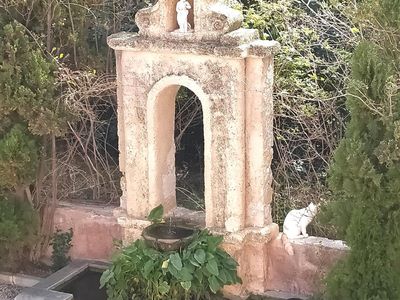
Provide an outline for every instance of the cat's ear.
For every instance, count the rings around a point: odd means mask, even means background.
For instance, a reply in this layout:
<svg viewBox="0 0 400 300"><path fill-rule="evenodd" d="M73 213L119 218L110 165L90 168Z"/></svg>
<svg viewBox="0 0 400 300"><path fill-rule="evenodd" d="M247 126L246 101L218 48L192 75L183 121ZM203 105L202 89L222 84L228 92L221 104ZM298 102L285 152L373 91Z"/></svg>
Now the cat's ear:
<svg viewBox="0 0 400 300"><path fill-rule="evenodd" d="M314 209L318 208L320 206L318 205L317 205L312 202L309 204L309 208Z"/></svg>

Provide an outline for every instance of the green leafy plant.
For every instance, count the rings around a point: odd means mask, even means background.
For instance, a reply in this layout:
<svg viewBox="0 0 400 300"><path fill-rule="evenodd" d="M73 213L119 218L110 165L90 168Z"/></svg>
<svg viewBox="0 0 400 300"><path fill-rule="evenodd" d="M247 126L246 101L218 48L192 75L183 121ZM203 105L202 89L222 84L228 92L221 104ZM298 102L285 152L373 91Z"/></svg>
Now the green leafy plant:
<svg viewBox="0 0 400 300"><path fill-rule="evenodd" d="M68 231L64 232L58 228L53 235L52 240L50 244L53 249L51 258L52 260L52 267L53 271L57 271L67 265L70 260L68 253L72 246L73 231L71 227Z"/></svg>
<svg viewBox="0 0 400 300"><path fill-rule="evenodd" d="M149 214L147 218L150 222L155 223L161 223L163 219L164 211L163 205L161 203L160 205L152 209Z"/></svg>
<svg viewBox="0 0 400 300"><path fill-rule="evenodd" d="M103 273L100 281L101 287L106 287L109 299L147 299L151 300L184 299L211 299L225 285L242 283L237 274L237 262L226 252L219 247L223 238L219 236L214 236L205 230L198 233L194 239L186 248L179 251L161 252L147 246L143 240L138 240L124 249L113 259L111 267Z"/></svg>
<svg viewBox="0 0 400 300"><path fill-rule="evenodd" d="M1 194L0 195L0 265L7 268L16 268L18 263L23 263L22 257L24 257L24 254L29 253L29 249L33 244L37 235L39 219L37 214L27 202L19 201L11 197Z"/></svg>

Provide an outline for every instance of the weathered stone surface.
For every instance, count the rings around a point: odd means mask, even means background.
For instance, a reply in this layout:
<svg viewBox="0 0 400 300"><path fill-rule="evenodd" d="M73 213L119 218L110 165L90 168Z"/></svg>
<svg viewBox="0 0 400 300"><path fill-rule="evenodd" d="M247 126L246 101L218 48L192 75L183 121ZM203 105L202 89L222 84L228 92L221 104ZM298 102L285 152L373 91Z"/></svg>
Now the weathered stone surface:
<svg viewBox="0 0 400 300"><path fill-rule="evenodd" d="M114 207L101 208L96 206L80 205L72 205L67 203L63 203L56 209L54 220L54 227L66 231L73 228L73 238L72 242L73 246L70 251L70 255L72 259L79 258L102 259L110 258L115 249L113 245L114 240L122 240L122 232L121 228L113 214ZM49 257L52 251L49 249Z"/></svg>
<svg viewBox="0 0 400 300"><path fill-rule="evenodd" d="M144 219L152 208L162 202L167 212L175 207L175 175L173 133L175 96L180 86L184 86L192 90L199 98L203 107L205 143L205 185L206 223L208 227L224 228L231 232L240 230L247 226L263 226L271 222L269 205L272 193L271 186L272 175L269 167L272 156L272 97L273 63L271 54L261 57L242 57L243 53L235 57L216 55L193 53L193 48L189 47L185 50L186 43L179 43L151 40L132 34L123 34L109 38L109 45L118 50L117 61L119 96L118 103L120 146L125 188L123 205L129 216L138 219ZM198 45L202 49L217 49L207 45ZM150 41L151 45L143 46L142 41ZM232 47L237 50L242 51L243 47ZM163 45L158 49L155 45Z"/></svg>
<svg viewBox="0 0 400 300"><path fill-rule="evenodd" d="M214 0L204 0L200 1L188 0L192 8L189 12L188 21L191 26L191 32L184 34L195 40L216 40L222 35L240 28L243 20L242 14L238 11L229 7L220 1ZM160 0L153 6L140 10L135 17L136 24L138 25L140 34L143 36L167 39L172 37L179 27L177 23L176 12L175 8L178 0Z"/></svg>
<svg viewBox="0 0 400 300"><path fill-rule="evenodd" d="M315 237L290 240L294 249L294 255L290 256L285 252L276 223L261 228L249 227L234 233L228 233L223 229L211 230L215 233L224 235L223 247L239 261L239 274L245 284L227 287L226 292L232 295L246 295L250 292L262 294L269 290L274 291L280 291L300 295L309 295L317 291L321 286L322 279L325 275L337 261L346 255L348 248L342 241L336 241ZM117 211L111 207L101 209L89 206L64 204L56 210L55 226L64 230L71 227L74 229L73 246L70 253L73 258L109 259L113 251L113 238L122 239L127 243L141 237L142 230L151 223L147 221L137 220L128 217L123 210ZM185 213L190 216L185 210L180 209L175 211L178 218Z"/></svg>
<svg viewBox="0 0 400 300"><path fill-rule="evenodd" d="M254 56L261 57L270 56L275 53L280 49L279 43L275 41L264 41L256 42L256 37L258 33L257 31L244 29L239 31L235 31L229 34L222 36L220 40L214 41L200 41L195 40L189 36L181 35L174 35L167 40L158 38L142 36L136 33L121 32L109 36L107 41L109 46L116 50L120 50L140 52L140 51L158 53L167 52L181 54L206 55L223 57L242 58L249 56Z"/></svg>
<svg viewBox="0 0 400 300"><path fill-rule="evenodd" d="M271 240L275 238L278 234L279 229L277 225L273 223L263 228L249 227L235 233L225 233L222 247L231 255L236 259L239 264L238 271L238 275L243 281L242 285L228 286L223 290L229 294L246 296L250 293L261 294L265 292L265 288L267 284L266 279L267 269L268 267L266 258L267 256L267 246ZM213 232L221 235L222 233L214 230Z"/></svg>
<svg viewBox="0 0 400 300"><path fill-rule="evenodd" d="M294 250L294 256L287 255L279 235L278 237L268 244L265 259L268 265L268 269L266 275L266 289L282 291L303 295L310 295L320 290L323 284L322 280L335 263L346 255L348 248L342 241L335 241L323 238L315 237L309 237L301 239L294 239L290 240Z"/></svg>

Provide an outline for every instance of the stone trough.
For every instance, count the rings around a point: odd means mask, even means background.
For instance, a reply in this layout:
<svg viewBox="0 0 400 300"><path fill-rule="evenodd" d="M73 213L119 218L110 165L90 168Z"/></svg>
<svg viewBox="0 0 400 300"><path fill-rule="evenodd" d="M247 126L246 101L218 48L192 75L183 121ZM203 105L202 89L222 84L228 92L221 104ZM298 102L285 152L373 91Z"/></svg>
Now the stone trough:
<svg viewBox="0 0 400 300"><path fill-rule="evenodd" d="M77 260L48 277L39 281L40 282L31 287L26 288L14 299L19 300L107 300L106 294L104 289L100 290L99 288L100 284L99 281L101 274L109 265L108 263L91 260Z"/></svg>

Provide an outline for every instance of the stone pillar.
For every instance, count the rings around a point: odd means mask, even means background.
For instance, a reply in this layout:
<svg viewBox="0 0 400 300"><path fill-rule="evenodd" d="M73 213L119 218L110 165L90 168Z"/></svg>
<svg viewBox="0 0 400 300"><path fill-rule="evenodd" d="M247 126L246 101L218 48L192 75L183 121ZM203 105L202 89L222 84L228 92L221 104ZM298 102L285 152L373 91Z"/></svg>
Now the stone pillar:
<svg viewBox="0 0 400 300"><path fill-rule="evenodd" d="M267 244L276 238L279 232L279 226L273 223L262 228L248 227L236 233L225 233L224 240L222 246L228 253L234 257L239 264L238 270L238 274L242 281L242 285L228 286L224 288L224 292L229 295L234 295L247 296L251 293L256 294L260 294L264 293L267 285L268 261ZM218 234L224 234L221 232L214 232Z"/></svg>
<svg viewBox="0 0 400 300"><path fill-rule="evenodd" d="M120 158L124 158L123 162L126 185L126 213L131 216L139 219L143 219L147 216L149 208L148 173L148 161L147 112L146 108L147 100L147 96L146 92L147 86L143 84L138 80L140 75L135 72L135 61L132 59L134 54L127 51L122 51L121 56L117 57L121 75L120 84L121 93L120 95L123 109L123 120L122 129L123 133L121 142L124 148L119 149L121 154Z"/></svg>
<svg viewBox="0 0 400 300"><path fill-rule="evenodd" d="M273 101L272 97L273 75L273 57L255 57L251 56L246 59L246 163L246 226L262 227L271 223L271 219L269 205L271 201L272 191L271 185L272 181L272 177L270 165L272 157L273 135Z"/></svg>
<svg viewBox="0 0 400 300"><path fill-rule="evenodd" d="M123 73L122 72L121 59L122 51L115 51L116 61L117 99L117 112L118 134L118 149L125 149L125 125L123 105L123 90L122 77ZM120 185L122 192L120 199L120 206L123 210L127 210L126 191L125 168L125 163L126 159L125 155L125 151L120 151L119 156L119 167L122 174Z"/></svg>

